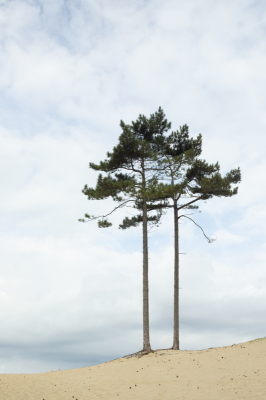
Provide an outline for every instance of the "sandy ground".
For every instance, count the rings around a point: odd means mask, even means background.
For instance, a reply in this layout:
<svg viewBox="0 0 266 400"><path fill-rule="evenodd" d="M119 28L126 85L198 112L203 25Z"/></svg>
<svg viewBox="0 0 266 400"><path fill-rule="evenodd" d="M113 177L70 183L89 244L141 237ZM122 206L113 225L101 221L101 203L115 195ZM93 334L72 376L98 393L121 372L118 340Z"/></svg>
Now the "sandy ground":
<svg viewBox="0 0 266 400"><path fill-rule="evenodd" d="M33 374L0 374L0 400L52 400L119 399L168 400L173 399L206 400L235 399L266 400L266 337L249 342L218 348L214 348L198 351L188 351L158 350L153 353L141 357L135 356L115 360L95 366L77 369Z"/></svg>

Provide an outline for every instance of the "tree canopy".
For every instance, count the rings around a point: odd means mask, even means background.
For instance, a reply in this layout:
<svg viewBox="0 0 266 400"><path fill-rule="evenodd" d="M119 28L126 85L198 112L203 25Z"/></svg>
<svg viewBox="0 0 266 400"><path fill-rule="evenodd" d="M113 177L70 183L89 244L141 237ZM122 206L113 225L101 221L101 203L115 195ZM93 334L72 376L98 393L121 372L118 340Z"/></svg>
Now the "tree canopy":
<svg viewBox="0 0 266 400"><path fill-rule="evenodd" d="M175 255L174 292L174 336L173 349L179 349L179 239L178 220L182 217L189 218L197 225L193 219L184 214L180 215L179 210L194 209L199 207L194 204L200 200L208 200L214 197L231 197L237 194L239 188L231 186L241 181L240 168L234 169L222 176L219 163L209 164L204 160L198 159L202 151L202 137L200 133L195 140L189 137L189 129L187 125L181 126L179 130L167 134L171 128L171 124L165 117L163 110L160 106L158 111L150 115L150 119L140 114L138 119L130 124L126 124L121 120L120 125L122 132L119 137L118 143L111 152L107 152L107 158L97 164L90 162L89 167L96 171L100 171L95 189L85 185L82 191L89 200L103 200L111 197L117 204L110 212L104 215L97 216L85 214L86 219L80 219L81 223L97 219L99 228L107 228L113 224L106 218L118 209L131 205L138 213L129 218L127 215L119 226L120 229L125 229L142 224L143 244L143 352L151 351L149 335L148 259L148 241L147 228L149 224L158 226L162 215L170 208L174 209ZM208 241L212 242L201 228Z"/></svg>

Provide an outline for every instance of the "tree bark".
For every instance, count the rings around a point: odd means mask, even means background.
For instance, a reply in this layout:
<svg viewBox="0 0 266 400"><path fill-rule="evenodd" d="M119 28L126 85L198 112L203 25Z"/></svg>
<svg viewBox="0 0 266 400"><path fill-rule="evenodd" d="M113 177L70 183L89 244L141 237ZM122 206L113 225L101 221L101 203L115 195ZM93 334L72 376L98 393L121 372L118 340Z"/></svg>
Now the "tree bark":
<svg viewBox="0 0 266 400"><path fill-rule="evenodd" d="M179 239L178 220L178 216L177 199L174 199L174 242L175 252L174 275L174 330L173 345L172 349L180 350L179 349Z"/></svg>
<svg viewBox="0 0 266 400"><path fill-rule="evenodd" d="M143 351L149 353L151 350L149 335L149 297L148 276L148 246L147 223L147 209L146 200L144 196L143 203ZM145 186L145 176L143 180Z"/></svg>

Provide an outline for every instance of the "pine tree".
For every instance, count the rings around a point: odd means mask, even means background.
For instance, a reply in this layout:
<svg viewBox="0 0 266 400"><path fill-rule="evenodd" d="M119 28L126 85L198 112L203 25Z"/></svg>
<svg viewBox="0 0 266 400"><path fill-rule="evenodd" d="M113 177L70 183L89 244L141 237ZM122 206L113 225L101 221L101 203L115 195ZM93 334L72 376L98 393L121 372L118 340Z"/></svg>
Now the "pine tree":
<svg viewBox="0 0 266 400"><path fill-rule="evenodd" d="M199 160L198 157L201 153L202 149L202 137L200 134L195 140L189 137L188 125L184 125L179 131L174 132L166 138L165 143L164 152L165 156L158 161L161 168L161 179L165 180L170 177L170 184L161 183L161 195L158 199L165 202L159 206L166 208L170 207L174 209L174 236L175 240L174 285L174 328L173 349L179 349L179 235L178 222L181 217L185 217L191 220L200 228L210 244L213 240L208 238L202 228L191 218L186 215L179 215L179 210L194 209L199 209L194 203L200 200L208 200L214 196L219 197L230 197L237 194L238 188L231 189L231 185L240 182L241 178L240 168L232 170L223 177L221 176L219 163L213 164L209 164L204 160ZM170 198L174 201L171 206L166 200ZM177 203L182 200L181 204Z"/></svg>
<svg viewBox="0 0 266 400"><path fill-rule="evenodd" d="M208 238L202 228L191 218L184 214L179 216L179 210L194 209L199 209L194 203L200 200L208 200L214 196L221 197L230 197L237 194L238 188L231 189L231 185L240 182L241 178L240 168L232 170L223 177L221 176L219 163L209 164L204 160L198 160L202 147L202 138L200 134L196 139L189 138L188 125L181 126L179 131L173 132L167 137L163 135L172 127L161 108L147 119L143 114L130 125L126 125L123 121L119 122L123 132L120 136L118 145L114 147L112 152L107 152L107 159L97 164L90 163L90 168L107 173L105 177L100 173L98 177L96 188L89 188L86 184L82 192L91 200L100 200L110 197L119 204L109 214L98 216L85 215L88 221L98 218L98 227L103 228L113 225L106 218L116 210L133 202L133 206L139 213L130 218L126 217L119 226L120 229L125 229L142 224L143 240L143 352L147 353L151 351L149 335L148 263L148 243L147 230L148 224L158 225L165 208L174 208L175 255L174 280L174 332L173 349L179 349L179 237L178 220L183 217L190 219L199 227L210 243L214 240ZM166 179L170 179L170 183L166 183ZM173 203L168 203L171 198ZM79 220L85 222L84 218Z"/></svg>
<svg viewBox="0 0 266 400"><path fill-rule="evenodd" d="M95 189L85 186L82 192L87 196L89 200L95 199L98 200L110 197L119 204L108 214L103 216L97 217L85 214L88 221L98 218L98 226L104 228L112 225L106 217L114 211L127 205L131 202L134 202L133 207L142 212L131 218L125 218L120 226L121 229L142 224L143 240L143 352L147 353L151 351L149 332L148 257L148 240L147 231L148 223L157 225L162 214L162 208L157 205L153 208L147 209L147 203L152 204L159 195L153 191L158 181L155 165L162 156L161 151L164 145L164 133L168 131L171 127L171 123L168 122L162 109L160 109L148 118L141 114L138 119L130 125L126 125L123 121L119 122L123 132L120 136L118 145L114 147L112 152L107 152L107 159L98 164L90 163L90 168L104 172L108 175L104 177L99 173L97 184ZM84 218L79 220L85 222ZM125 170L126 173L120 172Z"/></svg>

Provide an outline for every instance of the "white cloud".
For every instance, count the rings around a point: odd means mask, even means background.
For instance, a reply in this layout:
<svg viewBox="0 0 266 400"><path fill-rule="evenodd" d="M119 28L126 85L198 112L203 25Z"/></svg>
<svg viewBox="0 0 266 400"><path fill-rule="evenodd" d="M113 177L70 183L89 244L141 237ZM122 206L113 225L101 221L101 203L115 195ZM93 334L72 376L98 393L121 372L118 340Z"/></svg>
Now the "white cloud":
<svg viewBox="0 0 266 400"><path fill-rule="evenodd" d="M203 133L203 157L209 162L220 161L222 174L240 165L242 173L239 194L231 198L216 198L200 205L202 213L192 216L210 237L217 237L217 241L209 246L198 227L184 218L180 225L180 255L180 278L181 348L202 348L233 343L263 335L265 308L265 241L264 170L266 83L264 70L266 62L265 33L266 10L264 5L247 0L241 2L219 1L188 2L176 1L74 1L14 1L0 1L1 34L0 116L1 224L1 264L0 297L2 304L1 319L4 327L0 335L1 356L0 367L2 372L28 372L77 367L99 362L138 350L142 342L142 292L141 229L122 231L116 228L126 210L113 215L114 226L108 230L98 230L95 223L82 224L76 221L86 213L99 214L112 210L112 202L89 202L81 192L85 183L93 187L98 174L88 168L88 162L99 162L118 141L120 118L129 123L141 113L148 115L162 106L174 130L185 123L189 124L191 136ZM150 235L150 273L151 343L154 348L170 347L172 338L173 276L173 218L169 212L158 230Z"/></svg>
<svg viewBox="0 0 266 400"><path fill-rule="evenodd" d="M234 234L225 229L222 229L217 231L212 235L220 242L218 243L223 245L227 244L229 245L232 244L239 244L244 242L248 240L248 238L243 236L237 235Z"/></svg>

